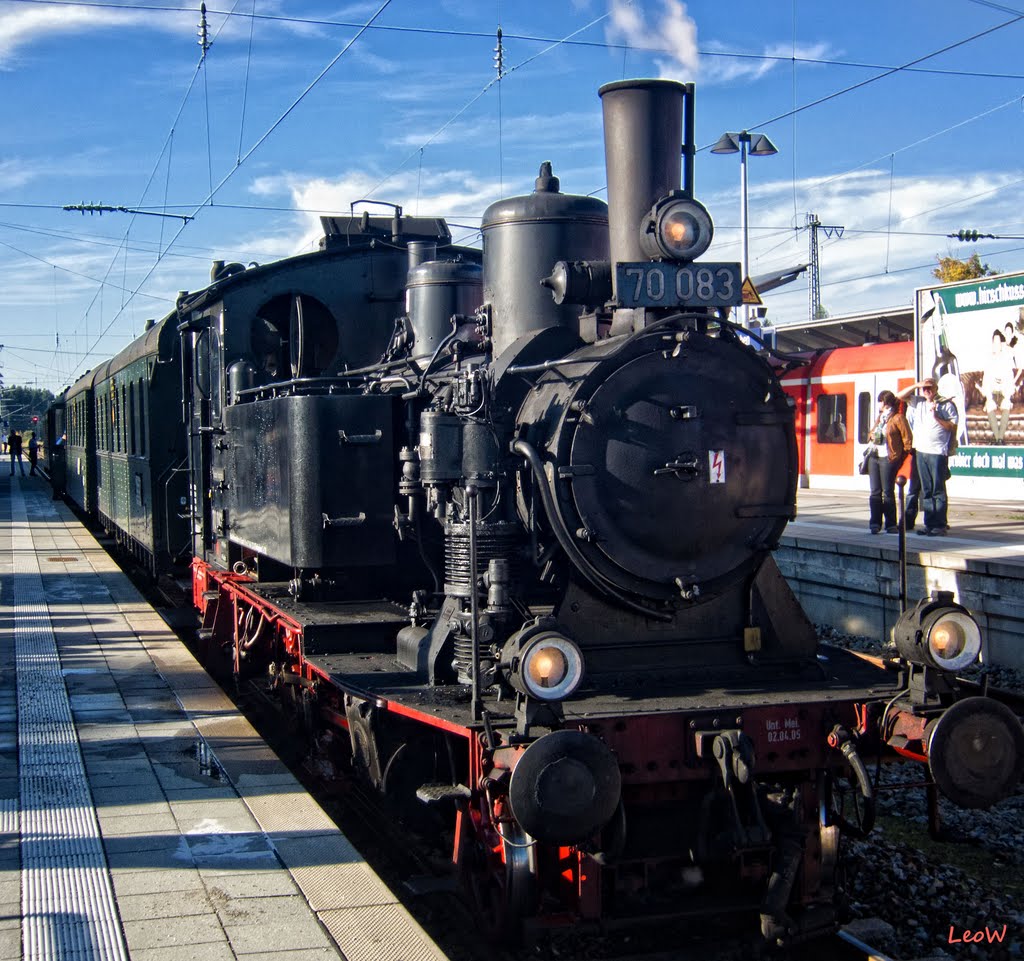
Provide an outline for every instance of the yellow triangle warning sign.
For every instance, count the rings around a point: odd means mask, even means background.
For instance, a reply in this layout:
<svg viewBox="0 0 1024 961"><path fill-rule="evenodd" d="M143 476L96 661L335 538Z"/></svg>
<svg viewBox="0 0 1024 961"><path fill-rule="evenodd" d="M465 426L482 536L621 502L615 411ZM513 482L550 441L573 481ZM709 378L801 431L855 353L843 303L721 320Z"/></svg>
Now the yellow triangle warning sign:
<svg viewBox="0 0 1024 961"><path fill-rule="evenodd" d="M742 293L742 303L746 305L763 305L763 302L758 292L749 277L743 280L741 291Z"/></svg>

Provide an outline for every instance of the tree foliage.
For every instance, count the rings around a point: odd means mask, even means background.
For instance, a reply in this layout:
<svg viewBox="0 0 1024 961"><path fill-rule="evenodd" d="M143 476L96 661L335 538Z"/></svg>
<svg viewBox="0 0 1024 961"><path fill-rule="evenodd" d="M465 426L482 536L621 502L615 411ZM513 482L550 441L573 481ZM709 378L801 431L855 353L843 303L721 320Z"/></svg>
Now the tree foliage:
<svg viewBox="0 0 1024 961"><path fill-rule="evenodd" d="M42 431L48 406L53 399L53 395L49 390L18 386L2 388L3 402L3 414L10 426L19 431L28 430ZM34 416L40 418L34 425L32 420Z"/></svg>
<svg viewBox="0 0 1024 961"><path fill-rule="evenodd" d="M981 262L979 255L975 252L967 260L962 260L949 255L945 256L937 255L937 267L933 269L932 275L943 283L947 283L975 279L986 276L995 275L998 271Z"/></svg>

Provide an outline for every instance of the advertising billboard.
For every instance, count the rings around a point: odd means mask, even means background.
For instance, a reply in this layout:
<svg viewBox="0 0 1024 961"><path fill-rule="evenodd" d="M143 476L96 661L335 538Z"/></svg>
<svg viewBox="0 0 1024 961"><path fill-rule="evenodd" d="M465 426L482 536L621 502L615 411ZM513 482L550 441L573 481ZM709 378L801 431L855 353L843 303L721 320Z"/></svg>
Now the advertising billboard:
<svg viewBox="0 0 1024 961"><path fill-rule="evenodd" d="M1015 478L1024 477L1024 273L1014 273L925 288L916 291L918 369L921 377L934 376L938 382L938 394L955 401L959 416L958 450L949 458L952 475Z"/></svg>

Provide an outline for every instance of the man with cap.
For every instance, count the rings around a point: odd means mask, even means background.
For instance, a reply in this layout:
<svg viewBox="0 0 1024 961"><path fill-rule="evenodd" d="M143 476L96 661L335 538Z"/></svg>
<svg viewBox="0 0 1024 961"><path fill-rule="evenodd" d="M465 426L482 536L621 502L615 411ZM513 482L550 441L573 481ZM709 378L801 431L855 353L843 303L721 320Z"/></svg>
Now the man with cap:
<svg viewBox="0 0 1024 961"><path fill-rule="evenodd" d="M899 391L896 396L908 404L908 417L912 429L915 455L915 465L920 485L920 502L924 515L924 534L932 536L943 535L948 531L947 517L948 505L946 490L950 441L956 436L959 417L955 404L949 399L938 397L937 381L933 378L926 378Z"/></svg>

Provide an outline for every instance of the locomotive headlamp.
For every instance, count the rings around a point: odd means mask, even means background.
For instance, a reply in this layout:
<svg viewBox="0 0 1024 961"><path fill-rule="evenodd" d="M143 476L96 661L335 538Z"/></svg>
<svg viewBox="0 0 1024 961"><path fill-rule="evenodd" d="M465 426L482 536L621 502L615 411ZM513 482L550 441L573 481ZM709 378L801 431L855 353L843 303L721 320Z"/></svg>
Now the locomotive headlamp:
<svg viewBox="0 0 1024 961"><path fill-rule="evenodd" d="M647 255L653 258L665 258L673 260L691 261L701 256L709 247L713 238L713 224L708 211L698 201L683 196L672 195L661 199L652 207L642 226L642 244Z"/></svg>
<svg viewBox="0 0 1024 961"><path fill-rule="evenodd" d="M981 654L982 640L980 627L969 612L960 605L954 603L952 592L934 592L931 599L922 601L912 610L902 615L893 630L893 637L900 656L912 662L950 672L962 670L975 662Z"/></svg>
<svg viewBox="0 0 1024 961"><path fill-rule="evenodd" d="M532 631L528 628L511 638L503 651L501 660L509 682L517 691L543 701L558 701L569 697L578 688L583 676L583 658L579 648L573 641L556 631L546 630Z"/></svg>

